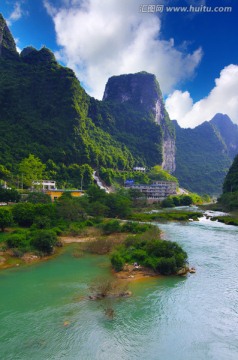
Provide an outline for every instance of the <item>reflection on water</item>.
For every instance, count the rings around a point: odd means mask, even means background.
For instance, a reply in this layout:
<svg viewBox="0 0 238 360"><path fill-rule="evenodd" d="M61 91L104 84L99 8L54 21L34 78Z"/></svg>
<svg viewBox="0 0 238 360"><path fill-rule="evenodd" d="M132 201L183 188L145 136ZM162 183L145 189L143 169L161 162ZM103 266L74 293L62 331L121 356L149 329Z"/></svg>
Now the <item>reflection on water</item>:
<svg viewBox="0 0 238 360"><path fill-rule="evenodd" d="M134 296L124 299L107 299L99 301L91 301L87 299L90 284L100 276L110 277L109 261L106 257L88 256L76 258L72 255L75 250L72 246L61 256L53 260L26 268L9 270L0 273L1 301L0 305L1 325L1 337L0 358L6 360L88 359L112 359L189 360L193 359L216 360L237 359L238 349L238 334L236 330L238 318L238 294L237 290L238 276L238 227L228 226L202 218L200 221L185 224L171 223L160 225L167 239L175 240L183 246L188 253L190 264L198 269L196 273L185 278L173 277L136 282L129 284ZM109 316L112 310L114 316Z"/></svg>

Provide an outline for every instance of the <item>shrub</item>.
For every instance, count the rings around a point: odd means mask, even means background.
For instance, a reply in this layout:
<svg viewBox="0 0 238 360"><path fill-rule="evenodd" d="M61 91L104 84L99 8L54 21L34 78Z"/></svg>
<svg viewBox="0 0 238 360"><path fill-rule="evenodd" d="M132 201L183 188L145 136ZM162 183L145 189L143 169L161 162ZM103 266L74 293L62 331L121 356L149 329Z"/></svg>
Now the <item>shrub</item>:
<svg viewBox="0 0 238 360"><path fill-rule="evenodd" d="M11 225L13 221L13 219L11 211L9 209L1 208L0 209L0 227L2 232L4 232L4 231L6 227Z"/></svg>
<svg viewBox="0 0 238 360"><path fill-rule="evenodd" d="M113 267L117 272L122 270L125 264L125 260L123 258L120 254L119 252L114 252L111 257L111 263Z"/></svg>
<svg viewBox="0 0 238 360"><path fill-rule="evenodd" d="M33 233L31 244L37 249L37 250L46 254L52 254L55 246L57 242L57 236L55 232L51 230L39 230Z"/></svg>
<svg viewBox="0 0 238 360"><path fill-rule="evenodd" d="M79 223L79 222L75 223L71 223L69 227L68 233L72 236L77 236L83 233L82 232L82 231L85 227L85 223L83 222Z"/></svg>
<svg viewBox="0 0 238 360"><path fill-rule="evenodd" d="M10 234L6 240L6 244L8 248L15 248L24 247L26 244L26 235L22 234Z"/></svg>
<svg viewBox="0 0 238 360"><path fill-rule="evenodd" d="M38 229L45 229L50 228L51 223L50 219L46 216L37 216L34 221L33 226Z"/></svg>
<svg viewBox="0 0 238 360"><path fill-rule="evenodd" d="M126 222L126 223L122 225L121 231L124 232L128 232L136 234L145 232L146 231L152 226L148 224L142 224L135 222Z"/></svg>
<svg viewBox="0 0 238 360"><path fill-rule="evenodd" d="M33 224L35 212L34 209L35 211L34 205L30 203L19 203L15 205L14 205L12 209L13 217L15 222L16 222L21 226L30 226Z"/></svg>
<svg viewBox="0 0 238 360"><path fill-rule="evenodd" d="M156 269L160 274L164 275L168 275L175 274L177 270L176 261L174 257L167 258L163 257L158 260Z"/></svg>
<svg viewBox="0 0 238 360"><path fill-rule="evenodd" d="M105 234L109 234L119 232L121 231L121 226L119 221L117 220L111 220L102 225L102 229L104 233Z"/></svg>
<svg viewBox="0 0 238 360"><path fill-rule="evenodd" d="M40 192L33 192L29 193L26 199L27 202L35 204L40 203L44 204L53 202L52 201L50 195Z"/></svg>
<svg viewBox="0 0 238 360"><path fill-rule="evenodd" d="M146 232L142 234L127 237L123 244L117 247L117 248L111 256L111 261L112 265L116 271L120 271L126 262L139 262L140 265L150 267L161 274L168 275L176 273L179 268L184 266L187 258L187 254L177 243L160 239L160 232L157 227L153 226Z"/></svg>

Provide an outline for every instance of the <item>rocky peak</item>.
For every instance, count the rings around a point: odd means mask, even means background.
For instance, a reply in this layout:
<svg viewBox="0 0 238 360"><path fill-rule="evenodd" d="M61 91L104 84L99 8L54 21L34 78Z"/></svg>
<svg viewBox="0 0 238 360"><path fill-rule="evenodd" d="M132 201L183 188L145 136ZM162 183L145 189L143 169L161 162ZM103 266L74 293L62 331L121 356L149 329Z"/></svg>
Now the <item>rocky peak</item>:
<svg viewBox="0 0 238 360"><path fill-rule="evenodd" d="M16 49L16 45L12 35L9 29L5 20L2 15L1 13L0 16L0 57L7 58L11 58L18 57L18 54Z"/></svg>
<svg viewBox="0 0 238 360"><path fill-rule="evenodd" d="M238 126L232 122L228 115L217 113L210 122L211 125L215 127L215 128L219 133L226 145L230 156L232 159L237 154L238 150Z"/></svg>
<svg viewBox="0 0 238 360"><path fill-rule="evenodd" d="M24 62L26 62L32 64L44 64L49 63L56 62L54 54L48 49L49 48L44 47L38 51L33 47L30 46L23 49L20 55Z"/></svg>
<svg viewBox="0 0 238 360"><path fill-rule="evenodd" d="M103 98L103 100L111 101L119 103L128 103L150 109L154 106L156 100L161 94L158 83L156 79L155 75L144 72L140 72L135 74L126 74L109 78L108 82L107 82Z"/></svg>
<svg viewBox="0 0 238 360"><path fill-rule="evenodd" d="M155 76L155 75L143 71L135 74L129 74L111 77L107 82L103 98L104 101L109 101L119 103L125 103L147 112L148 116L152 116L157 124L161 126L163 138L162 149L163 147L163 160L162 167L169 172L173 172L175 169L175 143L174 128L172 123L170 120L165 108L159 84Z"/></svg>

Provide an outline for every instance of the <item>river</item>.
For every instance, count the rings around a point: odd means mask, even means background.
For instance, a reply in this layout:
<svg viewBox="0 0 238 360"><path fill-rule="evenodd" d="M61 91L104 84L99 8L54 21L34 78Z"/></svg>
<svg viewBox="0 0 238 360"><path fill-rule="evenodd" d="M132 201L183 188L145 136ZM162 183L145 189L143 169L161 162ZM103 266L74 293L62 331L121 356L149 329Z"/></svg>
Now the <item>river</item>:
<svg viewBox="0 0 238 360"><path fill-rule="evenodd" d="M63 254L50 261L26 267L5 270L0 273L0 317L1 321L0 332L0 360L105 360L109 359L116 360L238 360L238 227L229 226L202 218L199 222L179 223L172 222L159 225L167 239L175 240L182 245L189 255L190 266L195 266L197 272L185 278L175 277L153 278L129 284L134 296L124 299L93 301L87 299L90 284L104 277L111 277L108 257L92 256L74 257L75 246L68 247ZM104 311L111 307L114 312L114 319L109 318Z"/></svg>

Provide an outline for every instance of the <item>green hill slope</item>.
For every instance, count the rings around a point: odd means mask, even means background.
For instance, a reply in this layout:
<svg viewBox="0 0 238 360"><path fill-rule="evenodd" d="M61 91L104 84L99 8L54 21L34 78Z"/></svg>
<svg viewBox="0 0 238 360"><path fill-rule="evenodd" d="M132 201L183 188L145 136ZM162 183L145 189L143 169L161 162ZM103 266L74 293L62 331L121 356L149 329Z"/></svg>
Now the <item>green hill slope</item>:
<svg viewBox="0 0 238 360"><path fill-rule="evenodd" d="M58 64L53 54L49 49L43 48L39 51L31 47L25 48L19 56L16 50L15 43L3 17L0 14L0 130L2 135L0 139L0 163L13 173L17 173L19 162L30 154L37 156L45 163L52 160L61 170L75 164L79 165L88 164L95 169L101 167L119 169L131 169L135 165L152 166L163 163L165 168L169 166L169 160L174 163L174 153L169 154L165 145L167 141L174 145L173 127L165 111L157 81L152 74L143 73L143 82L139 81L141 74L124 75L124 79L128 78L129 84L132 78L137 81L137 93L140 93L142 102L145 97L143 91L145 80L148 84L146 91L153 95L152 103L138 106L131 95L132 102L124 103L108 99L98 101L90 97L81 86L73 71ZM161 113L155 112L155 106L159 101L161 106Z"/></svg>

